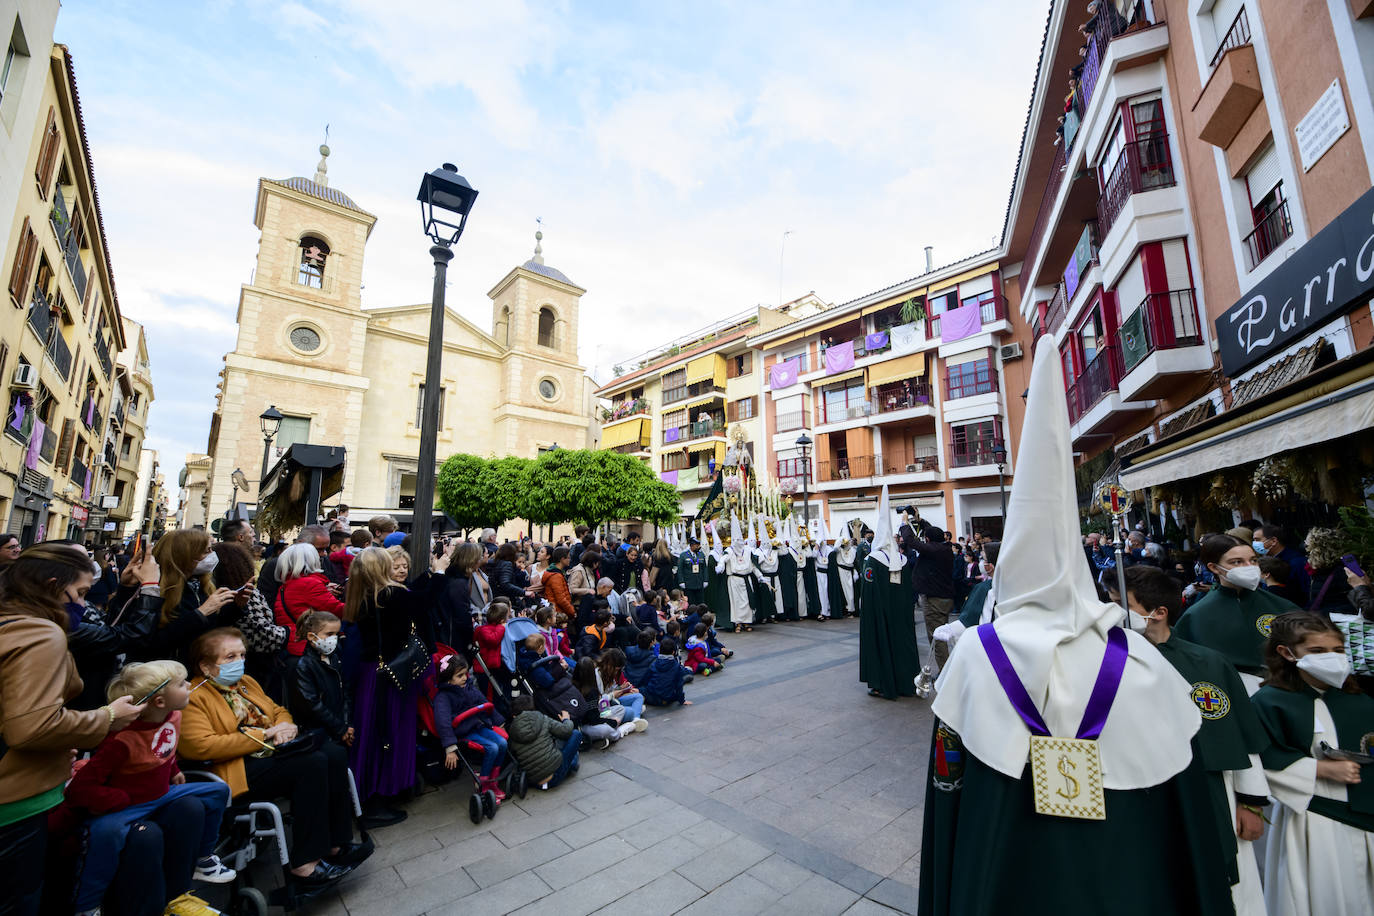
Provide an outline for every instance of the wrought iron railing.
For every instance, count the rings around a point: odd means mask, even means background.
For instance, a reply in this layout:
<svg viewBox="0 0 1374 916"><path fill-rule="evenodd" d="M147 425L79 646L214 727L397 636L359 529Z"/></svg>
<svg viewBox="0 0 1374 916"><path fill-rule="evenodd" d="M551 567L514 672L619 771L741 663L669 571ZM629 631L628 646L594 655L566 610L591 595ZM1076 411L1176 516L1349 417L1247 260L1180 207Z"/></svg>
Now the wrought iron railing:
<svg viewBox="0 0 1374 916"><path fill-rule="evenodd" d="M870 455L843 457L817 462L817 477L820 482L828 482L872 477L874 472L874 458Z"/></svg>
<svg viewBox="0 0 1374 916"><path fill-rule="evenodd" d="M1162 131L1126 144L1104 183L1098 205L1100 230L1105 237L1131 196L1140 192L1172 186L1176 183L1169 146L1168 133Z"/></svg>
<svg viewBox="0 0 1374 916"><path fill-rule="evenodd" d="M1122 374L1120 352L1115 345L1108 345L1101 349L1078 376L1067 391L1068 409L1071 422L1075 422L1110 392L1116 390Z"/></svg>
<svg viewBox="0 0 1374 916"><path fill-rule="evenodd" d="M873 389L871 402L878 414L927 406L931 404L931 387L928 381L923 378L915 378L878 387Z"/></svg>
<svg viewBox="0 0 1374 916"><path fill-rule="evenodd" d="M1118 332L1122 357L1122 373L1128 373L1152 352L1201 345L1202 341L1193 288L1148 294L1139 306L1122 324Z"/></svg>
<svg viewBox="0 0 1374 916"><path fill-rule="evenodd" d="M58 329L56 329L46 349L48 356L64 381L69 378L72 368L72 355L69 346Z"/></svg>
<svg viewBox="0 0 1374 916"><path fill-rule="evenodd" d="M1288 202L1285 200L1280 202L1278 207L1257 224L1252 232L1246 236L1243 243L1247 254L1248 267L1252 270L1270 255L1286 240L1293 234L1292 224L1288 209Z"/></svg>
<svg viewBox="0 0 1374 916"><path fill-rule="evenodd" d="M889 476L939 470L938 450L934 447L913 448L891 452L885 448L882 465L878 470L878 476Z"/></svg>
<svg viewBox="0 0 1374 916"><path fill-rule="evenodd" d="M990 357L952 367L945 377L945 395L948 400L977 395L993 393L998 390L998 377L993 361Z"/></svg>
<svg viewBox="0 0 1374 916"><path fill-rule="evenodd" d="M1215 70L1224 56L1229 50L1251 44L1252 39L1246 9L1242 6L1222 40L1210 62L1210 69Z"/></svg>

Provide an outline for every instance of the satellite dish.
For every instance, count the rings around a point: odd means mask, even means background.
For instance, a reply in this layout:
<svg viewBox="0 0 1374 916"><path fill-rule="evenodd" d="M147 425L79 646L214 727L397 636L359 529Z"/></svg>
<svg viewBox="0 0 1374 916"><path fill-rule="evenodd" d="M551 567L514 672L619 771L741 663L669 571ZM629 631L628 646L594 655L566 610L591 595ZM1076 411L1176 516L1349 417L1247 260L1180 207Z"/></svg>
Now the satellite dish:
<svg viewBox="0 0 1374 916"><path fill-rule="evenodd" d="M236 469L231 475L232 482L238 489L243 490L249 489L249 485L245 475L241 469Z"/></svg>

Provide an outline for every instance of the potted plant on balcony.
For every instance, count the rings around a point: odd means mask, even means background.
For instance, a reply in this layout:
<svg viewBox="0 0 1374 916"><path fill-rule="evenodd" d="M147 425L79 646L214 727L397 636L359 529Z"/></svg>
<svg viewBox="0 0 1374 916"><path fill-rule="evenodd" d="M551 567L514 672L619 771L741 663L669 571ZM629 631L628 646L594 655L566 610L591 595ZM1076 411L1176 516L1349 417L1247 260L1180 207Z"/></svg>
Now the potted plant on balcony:
<svg viewBox="0 0 1374 916"><path fill-rule="evenodd" d="M907 324L926 320L926 314L924 304L918 297L912 297L902 303L900 310L900 316L902 323Z"/></svg>

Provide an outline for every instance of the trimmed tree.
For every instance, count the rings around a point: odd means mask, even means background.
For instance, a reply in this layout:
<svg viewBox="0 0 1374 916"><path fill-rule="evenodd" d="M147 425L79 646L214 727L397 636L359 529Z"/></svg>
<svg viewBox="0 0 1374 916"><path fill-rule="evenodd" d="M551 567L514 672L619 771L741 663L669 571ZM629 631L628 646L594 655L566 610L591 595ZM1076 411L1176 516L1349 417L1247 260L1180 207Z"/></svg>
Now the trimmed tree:
<svg viewBox="0 0 1374 916"><path fill-rule="evenodd" d="M478 486L483 502L484 527L498 528L504 523L513 519L529 519L529 514L525 506L529 492L529 468L532 463L529 459L514 457L487 460L478 480Z"/></svg>
<svg viewBox="0 0 1374 916"><path fill-rule="evenodd" d="M436 493L440 507L465 533L473 529L484 527L487 516L486 499L481 486L482 478L489 462L474 455L461 453L450 456L443 464L436 479Z"/></svg>
<svg viewBox="0 0 1374 916"><path fill-rule="evenodd" d="M560 449L544 453L530 467L526 509L545 523L575 522L594 527L612 519L636 517L664 523L678 518L679 502L676 489L660 480L638 459L614 452Z"/></svg>

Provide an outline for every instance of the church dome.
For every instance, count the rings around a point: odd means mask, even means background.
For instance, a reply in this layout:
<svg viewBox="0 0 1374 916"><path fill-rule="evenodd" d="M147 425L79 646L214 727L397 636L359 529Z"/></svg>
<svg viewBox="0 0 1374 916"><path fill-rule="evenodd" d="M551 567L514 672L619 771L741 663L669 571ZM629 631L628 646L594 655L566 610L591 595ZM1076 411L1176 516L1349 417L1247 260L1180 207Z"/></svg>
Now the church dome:
<svg viewBox="0 0 1374 916"><path fill-rule="evenodd" d="M350 198L337 189L323 185L301 176L277 180L269 179L264 180L361 213L368 213Z"/></svg>

